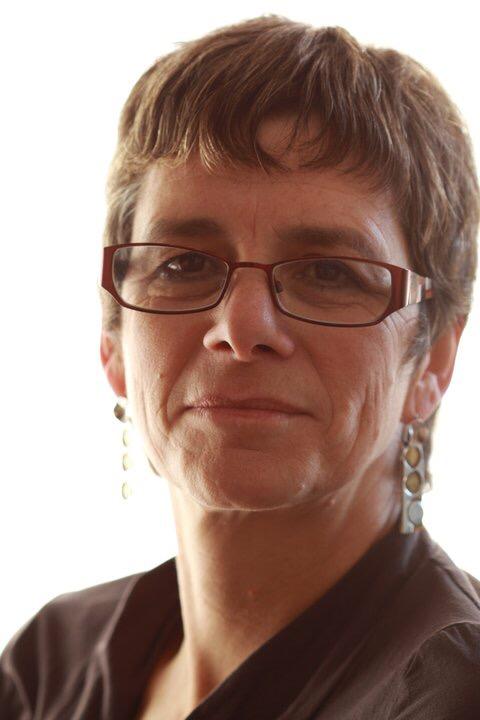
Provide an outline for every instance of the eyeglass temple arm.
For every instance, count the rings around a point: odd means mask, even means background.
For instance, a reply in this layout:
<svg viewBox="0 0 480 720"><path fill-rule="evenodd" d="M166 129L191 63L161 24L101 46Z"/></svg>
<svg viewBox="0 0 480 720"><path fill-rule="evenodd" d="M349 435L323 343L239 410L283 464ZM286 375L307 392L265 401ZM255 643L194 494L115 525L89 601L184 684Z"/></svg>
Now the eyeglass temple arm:
<svg viewBox="0 0 480 720"><path fill-rule="evenodd" d="M421 276L410 270L408 270L405 280L404 295L404 306L415 304L423 300L433 297L433 290L431 278Z"/></svg>

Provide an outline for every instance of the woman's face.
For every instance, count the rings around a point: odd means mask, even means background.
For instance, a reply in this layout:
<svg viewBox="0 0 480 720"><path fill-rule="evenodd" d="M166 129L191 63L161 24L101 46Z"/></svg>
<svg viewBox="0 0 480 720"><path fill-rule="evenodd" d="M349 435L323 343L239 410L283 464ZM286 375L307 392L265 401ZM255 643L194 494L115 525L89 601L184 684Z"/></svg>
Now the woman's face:
<svg viewBox="0 0 480 720"><path fill-rule="evenodd" d="M123 309L122 347L125 393L147 455L159 474L208 509L263 509L294 506L324 500L331 492L350 484L359 491L364 478L396 476L401 420L411 368L402 365L402 356L415 329L418 306L403 308L373 327L347 328L313 325L283 315L272 302L266 273L253 267L236 270L220 306L204 312L180 315L158 315ZM352 229L362 234L377 259L410 267L408 247L388 197L371 194L364 182L334 170L296 171L292 154L291 173L268 177L259 170L225 170L210 175L195 158L180 167L152 166L145 178L135 215L132 242L143 242L151 224L161 218L180 220L207 217L223 228L223 237L208 234L156 237L158 242L185 245L217 253L232 260L269 263L327 249L296 240L286 245L275 232L300 224ZM279 421L217 420L188 407L207 394L231 395L246 397L273 397L298 407L304 414L290 415ZM278 125L272 123L263 128L263 145L278 142ZM361 256L360 252L338 244L338 254Z"/></svg>

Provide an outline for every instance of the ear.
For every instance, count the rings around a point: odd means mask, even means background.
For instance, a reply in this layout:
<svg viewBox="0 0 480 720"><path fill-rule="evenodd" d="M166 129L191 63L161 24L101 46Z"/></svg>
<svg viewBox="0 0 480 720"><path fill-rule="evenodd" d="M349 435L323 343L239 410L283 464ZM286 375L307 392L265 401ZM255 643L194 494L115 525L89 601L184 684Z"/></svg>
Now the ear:
<svg viewBox="0 0 480 720"><path fill-rule="evenodd" d="M100 351L101 361L110 384L114 392L118 396L127 397L126 392L124 364L119 341L112 334L102 329Z"/></svg>
<svg viewBox="0 0 480 720"><path fill-rule="evenodd" d="M450 383L453 372L459 341L466 323L466 316L459 316L455 321L448 325L431 347L421 362L411 380L409 390L405 400L401 421L406 424L418 417L425 422L434 413Z"/></svg>

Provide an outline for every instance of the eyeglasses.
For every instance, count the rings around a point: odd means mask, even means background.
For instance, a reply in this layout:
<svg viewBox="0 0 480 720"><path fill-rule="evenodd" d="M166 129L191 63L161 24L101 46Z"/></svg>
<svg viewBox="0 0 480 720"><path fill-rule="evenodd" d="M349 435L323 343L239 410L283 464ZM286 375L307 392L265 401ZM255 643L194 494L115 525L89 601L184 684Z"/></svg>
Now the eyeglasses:
<svg viewBox="0 0 480 720"><path fill-rule="evenodd" d="M375 325L397 310L433 297L432 280L408 269L380 261L344 256L311 255L270 264L251 262L234 262L214 254L187 247L154 243L131 243L104 247L101 285L123 307L144 312L163 314L180 314L206 311L218 305L224 296L233 273L238 268L257 268L266 272L273 301L281 312L302 321L322 325L353 327Z"/></svg>

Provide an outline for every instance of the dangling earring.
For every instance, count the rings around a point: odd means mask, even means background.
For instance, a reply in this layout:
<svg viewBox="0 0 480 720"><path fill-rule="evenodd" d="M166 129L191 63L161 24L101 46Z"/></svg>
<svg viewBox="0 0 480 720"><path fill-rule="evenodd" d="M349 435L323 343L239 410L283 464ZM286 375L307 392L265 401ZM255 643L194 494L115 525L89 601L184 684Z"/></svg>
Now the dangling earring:
<svg viewBox="0 0 480 720"><path fill-rule="evenodd" d="M114 408L114 414L117 419L122 422L125 426L122 432L122 442L123 446L122 455L122 463L123 471L128 471L132 465L132 460L131 455L128 454L128 446L131 441L132 421L128 411L128 402L127 398L119 397ZM127 499L132 493L132 487L125 478L121 487L122 498Z"/></svg>
<svg viewBox="0 0 480 720"><path fill-rule="evenodd" d="M416 419L405 426L402 436L402 442L401 459L403 467L402 478L402 504L400 530L401 534L409 534L422 527L423 511L421 502L423 493L429 491L432 486L432 478L426 467L424 448L423 443L419 440L415 440L415 432L414 425L420 418ZM423 428L423 436L428 429Z"/></svg>

